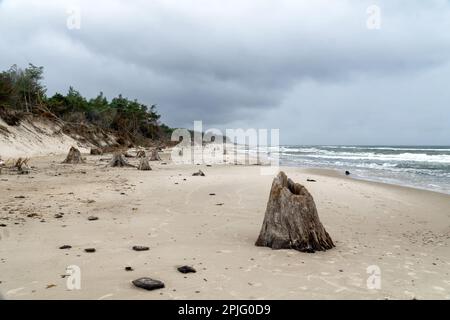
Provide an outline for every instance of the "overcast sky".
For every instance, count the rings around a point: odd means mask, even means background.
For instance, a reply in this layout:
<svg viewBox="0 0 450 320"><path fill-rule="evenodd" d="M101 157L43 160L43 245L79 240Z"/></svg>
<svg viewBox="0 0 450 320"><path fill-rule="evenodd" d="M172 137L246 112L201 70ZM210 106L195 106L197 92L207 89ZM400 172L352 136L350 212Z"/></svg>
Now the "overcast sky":
<svg viewBox="0 0 450 320"><path fill-rule="evenodd" d="M192 127L194 120L202 120L205 128L279 128L282 144L450 144L450 2L445 0L332 1L274 0L158 0L146 1L114 0L92 1L0 0L0 66L3 71L14 64L25 67L28 62L45 67L45 82L49 94L66 91L70 85L89 98L102 91L110 98L119 94L149 104L156 104L164 122L173 127ZM381 19L378 25L374 11L366 12L370 5L378 5ZM77 9L81 13L80 28L76 28Z"/></svg>

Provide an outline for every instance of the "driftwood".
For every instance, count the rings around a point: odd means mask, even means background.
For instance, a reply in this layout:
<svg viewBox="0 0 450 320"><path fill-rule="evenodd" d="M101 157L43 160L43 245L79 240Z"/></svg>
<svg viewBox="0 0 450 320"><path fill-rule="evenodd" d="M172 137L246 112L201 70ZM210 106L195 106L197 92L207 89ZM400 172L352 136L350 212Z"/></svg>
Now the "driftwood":
<svg viewBox="0 0 450 320"><path fill-rule="evenodd" d="M138 170L140 170L147 171L152 170L149 164L147 157L146 158L145 156L140 158L140 162L138 166Z"/></svg>
<svg viewBox="0 0 450 320"><path fill-rule="evenodd" d="M28 165L29 158L19 158L16 160L12 159L8 159L6 162L0 159L0 174L2 173L2 169L5 169L9 174L13 173L22 174L27 174L31 171Z"/></svg>
<svg viewBox="0 0 450 320"><path fill-rule="evenodd" d="M19 174L28 174L29 172L28 161L30 160L27 158L20 158L16 161L15 166Z"/></svg>
<svg viewBox="0 0 450 320"><path fill-rule="evenodd" d="M114 156L113 157L109 164L109 166L114 167L134 167L134 166L128 163L124 158L122 153L116 153L112 155Z"/></svg>
<svg viewBox="0 0 450 320"><path fill-rule="evenodd" d="M200 170L197 172L192 174L192 176L205 176L205 173L201 170Z"/></svg>
<svg viewBox="0 0 450 320"><path fill-rule="evenodd" d="M66 158L62 163L69 164L75 164L84 163L84 161L79 150L76 148L75 147L71 147L68 154Z"/></svg>
<svg viewBox="0 0 450 320"><path fill-rule="evenodd" d="M154 148L151 152L150 162L151 161L161 161L161 159L158 153L158 148Z"/></svg>
<svg viewBox="0 0 450 320"><path fill-rule="evenodd" d="M259 237L254 245L259 246L265 246L274 249L293 249L304 252L324 251L334 247L333 241L325 229L320 221L313 198L305 187L288 179L284 172L280 172L273 181L262 227Z"/></svg>

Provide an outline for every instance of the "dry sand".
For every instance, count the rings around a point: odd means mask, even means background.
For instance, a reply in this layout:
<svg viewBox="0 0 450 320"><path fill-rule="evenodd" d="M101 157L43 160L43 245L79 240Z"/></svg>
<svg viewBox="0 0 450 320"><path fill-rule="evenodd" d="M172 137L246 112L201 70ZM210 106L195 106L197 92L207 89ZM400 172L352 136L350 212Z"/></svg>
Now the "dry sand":
<svg viewBox="0 0 450 320"><path fill-rule="evenodd" d="M145 172L130 168L109 168L105 166L111 155L87 156L87 163L82 165L62 165L63 156L33 158L30 164L35 167L29 175L0 175L0 214L0 241L0 291L5 299L300 299L450 299L450 196L431 192L354 180L330 171L283 168L290 178L307 186L315 199L321 220L336 244L333 250L311 254L288 250L275 250L253 246L259 233L273 176L262 176L258 166L229 165L180 165L151 162L152 171ZM166 288L150 292L134 287L131 280L146 276L164 281ZM64 276L69 265L79 266L81 271L81 290L68 290ZM367 266L377 265L381 272L381 289L368 289L366 282L368 278ZM198 270L195 274L181 274L176 267L190 264ZM151 250L139 252L130 249L135 245L149 246ZM192 173L200 169L206 173L206 177L193 177ZM84 248L96 248L96 253L85 253ZM60 250L61 245L71 245L72 249ZM135 271L124 271L125 266L132 266ZM89 221L88 216L97 216L99 220ZM54 218L57 213L63 213L63 218ZM305 182L308 177L318 182Z"/></svg>

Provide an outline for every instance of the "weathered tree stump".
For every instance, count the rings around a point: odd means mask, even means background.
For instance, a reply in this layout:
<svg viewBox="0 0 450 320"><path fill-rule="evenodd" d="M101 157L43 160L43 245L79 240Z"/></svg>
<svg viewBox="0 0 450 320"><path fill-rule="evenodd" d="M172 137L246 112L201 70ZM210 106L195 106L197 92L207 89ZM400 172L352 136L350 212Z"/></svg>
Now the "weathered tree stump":
<svg viewBox="0 0 450 320"><path fill-rule="evenodd" d="M122 154L123 153L117 153L113 154L113 157L109 164L109 166L114 167L133 167L133 165L129 164L124 158Z"/></svg>
<svg viewBox="0 0 450 320"><path fill-rule="evenodd" d="M262 227L259 237L254 245L259 246L265 246L274 249L293 249L304 252L324 251L334 247L333 241L325 229L320 221L313 198L305 187L288 179L284 172L280 172L273 181Z"/></svg>
<svg viewBox="0 0 450 320"><path fill-rule="evenodd" d="M102 155L103 153L101 149L95 148L91 148L90 153L92 155Z"/></svg>
<svg viewBox="0 0 450 320"><path fill-rule="evenodd" d="M85 162L81 156L81 155L80 151L76 148L75 147L71 147L67 156L63 163L68 164L76 164L83 163Z"/></svg>
<svg viewBox="0 0 450 320"><path fill-rule="evenodd" d="M137 153L137 157L139 158L146 157L146 154L144 150L139 150Z"/></svg>
<svg viewBox="0 0 450 320"><path fill-rule="evenodd" d="M146 158L145 156L140 158L140 162L138 166L138 170L147 171L152 170L149 164L147 157Z"/></svg>
<svg viewBox="0 0 450 320"><path fill-rule="evenodd" d="M152 150L151 153L150 161L161 161L161 159L158 153L158 148L156 148Z"/></svg>

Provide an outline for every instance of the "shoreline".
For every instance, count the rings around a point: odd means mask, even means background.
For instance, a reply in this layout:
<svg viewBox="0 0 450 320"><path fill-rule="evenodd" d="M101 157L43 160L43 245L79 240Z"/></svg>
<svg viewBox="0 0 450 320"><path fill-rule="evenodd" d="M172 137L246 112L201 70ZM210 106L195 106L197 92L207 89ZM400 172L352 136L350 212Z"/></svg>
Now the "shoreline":
<svg viewBox="0 0 450 320"><path fill-rule="evenodd" d="M327 176L347 179L351 179L355 181L359 181L365 183L373 184L377 184L382 186L389 187L405 189L405 191L415 191L428 192L446 196L450 197L450 194L442 191L432 190L433 189L420 188L416 186L404 185L380 181L371 180L363 178L359 178L351 175L346 177L341 171L337 169L327 168L300 167L294 166L280 166L286 168L298 168L315 174Z"/></svg>

